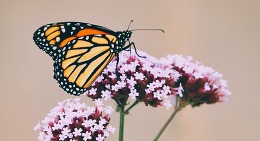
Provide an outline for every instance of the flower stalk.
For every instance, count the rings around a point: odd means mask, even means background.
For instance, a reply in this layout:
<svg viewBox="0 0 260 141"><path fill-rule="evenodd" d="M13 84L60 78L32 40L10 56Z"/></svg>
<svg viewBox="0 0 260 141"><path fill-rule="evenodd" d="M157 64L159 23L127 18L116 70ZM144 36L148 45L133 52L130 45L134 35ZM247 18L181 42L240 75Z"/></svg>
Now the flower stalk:
<svg viewBox="0 0 260 141"><path fill-rule="evenodd" d="M165 123L157 134L153 141L158 141L158 139L159 139L161 135L173 119L179 110L180 111L183 107L182 108L179 104L179 98L177 95L176 100L176 104L174 110L174 111Z"/></svg>
<svg viewBox="0 0 260 141"><path fill-rule="evenodd" d="M131 109L140 102L137 100L135 102L126 109L124 113L127 114L128 114Z"/></svg>
<svg viewBox="0 0 260 141"><path fill-rule="evenodd" d="M124 129L124 119L125 115L124 108L125 110L125 105L120 106L120 110L119 108L120 112L120 118L119 133L119 141L123 141Z"/></svg>

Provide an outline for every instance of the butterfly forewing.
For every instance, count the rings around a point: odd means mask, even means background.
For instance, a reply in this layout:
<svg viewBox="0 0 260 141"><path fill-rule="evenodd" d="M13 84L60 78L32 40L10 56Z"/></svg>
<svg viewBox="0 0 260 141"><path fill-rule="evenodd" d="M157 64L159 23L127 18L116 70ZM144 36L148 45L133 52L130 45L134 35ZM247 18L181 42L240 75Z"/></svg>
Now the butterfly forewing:
<svg viewBox="0 0 260 141"><path fill-rule="evenodd" d="M55 60L59 52L57 51L65 47L66 44L71 41L77 38L90 35L107 34L112 34L112 35L116 34L115 32L109 29L100 26L87 23L73 22L62 22L58 23L54 23L43 26L37 30L34 34L33 38L38 47L43 50L48 54Z"/></svg>

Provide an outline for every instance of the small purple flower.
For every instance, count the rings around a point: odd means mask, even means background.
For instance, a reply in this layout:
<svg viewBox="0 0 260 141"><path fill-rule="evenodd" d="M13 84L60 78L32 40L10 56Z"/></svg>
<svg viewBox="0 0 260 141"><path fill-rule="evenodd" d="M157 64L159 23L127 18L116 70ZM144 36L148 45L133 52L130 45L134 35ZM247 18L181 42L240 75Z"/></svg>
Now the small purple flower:
<svg viewBox="0 0 260 141"><path fill-rule="evenodd" d="M108 137L111 132L114 134L115 130L112 126L108 126L110 119L110 115L113 110L110 106L104 108L100 106L104 105L98 100L95 101L97 107L90 107L83 103L79 103L79 99L68 99L60 103L52 109L45 119L37 124L34 129L40 131L38 139L43 141L45 140L58 141L62 140L67 141L73 140L77 141L98 140L102 141L107 137Z"/></svg>

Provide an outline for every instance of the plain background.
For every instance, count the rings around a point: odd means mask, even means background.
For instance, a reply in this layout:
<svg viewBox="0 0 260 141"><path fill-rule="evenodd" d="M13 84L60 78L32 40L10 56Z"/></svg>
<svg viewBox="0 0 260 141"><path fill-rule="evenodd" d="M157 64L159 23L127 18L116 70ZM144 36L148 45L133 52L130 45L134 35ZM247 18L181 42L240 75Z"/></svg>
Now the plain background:
<svg viewBox="0 0 260 141"><path fill-rule="evenodd" d="M30 0L23 1L15 0L0 0L0 76L0 141L36 141L39 134L32 129L59 101L72 97L59 88L56 82L52 77L53 71L51 58L36 47L32 39L33 32L44 24L65 21L77 21L93 23L107 27L116 31L126 30L130 20L135 20L130 29L141 28L164 28L165 33L149 31L139 31L133 33L131 40L135 42L137 48L159 58L171 54L178 54L189 55L206 65L212 67L223 75L228 81L229 88L233 94L229 98L229 102L210 105L203 105L198 108L187 107L179 113L163 134L159 141L258 141L260 137L259 121L260 117L260 96L259 92L260 68L260 0L166 0L162 1L154 0L133 0L129 1L111 0L104 1L82 0L46 0L42 1ZM161 108L145 107L143 103L132 110L130 115L126 117L125 141L151 141L159 129L172 111ZM118 127L119 113L114 113L110 124ZM118 133L110 136L107 141L118 141ZM92 104L88 98L82 96L82 101Z"/></svg>

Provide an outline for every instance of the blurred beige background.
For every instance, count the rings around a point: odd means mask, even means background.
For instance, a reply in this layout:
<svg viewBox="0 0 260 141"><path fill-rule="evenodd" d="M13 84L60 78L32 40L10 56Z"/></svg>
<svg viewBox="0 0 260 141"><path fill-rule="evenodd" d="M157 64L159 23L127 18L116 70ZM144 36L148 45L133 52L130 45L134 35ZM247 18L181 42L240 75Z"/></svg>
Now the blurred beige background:
<svg viewBox="0 0 260 141"><path fill-rule="evenodd" d="M64 21L79 21L92 23L104 26L117 31L126 29L130 21L135 20L130 28L161 28L165 30L165 34L158 32L135 32L130 41L134 41L138 49L145 51L156 57L163 57L169 54L180 54L189 55L208 66L212 67L224 75L228 82L232 95L227 103L220 103L213 105L206 105L193 109L188 107L179 113L163 134L160 141L258 141L260 137L260 109L259 95L260 67L260 0L166 0L162 1L154 0L135 0L127 1L113 0L105 1L83 0L47 0L43 1L29 0L25 1L13 0L0 0L0 72L1 76L0 83L0 141L36 141L39 134L32 129L38 122L43 119L50 109L54 107L56 103L72 96L68 95L60 88L52 77L52 61L50 57L36 47L32 39L33 32L41 26L48 23ZM151 141L159 129L172 111L161 108L146 107L141 103L126 118L125 141ZM119 113L113 113L111 124L118 128ZM106 140L110 141L117 141L119 135L115 134ZM81 100L90 103L89 99L85 97Z"/></svg>

